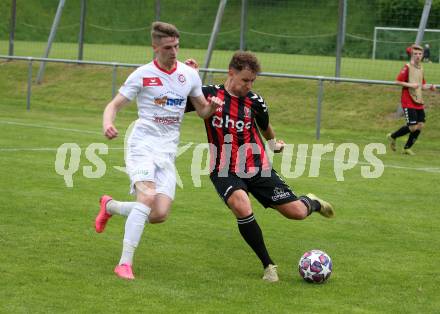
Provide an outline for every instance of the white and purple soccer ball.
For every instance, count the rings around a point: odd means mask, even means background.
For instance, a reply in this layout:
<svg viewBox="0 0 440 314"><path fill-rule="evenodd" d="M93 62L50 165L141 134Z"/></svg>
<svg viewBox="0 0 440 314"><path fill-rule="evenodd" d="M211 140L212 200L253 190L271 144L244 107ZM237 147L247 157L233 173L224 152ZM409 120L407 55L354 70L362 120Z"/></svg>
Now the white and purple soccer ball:
<svg viewBox="0 0 440 314"><path fill-rule="evenodd" d="M324 283L330 276L332 272L332 261L329 255L324 252L320 250L312 250L304 253L299 262L299 272L302 278L306 281L312 283Z"/></svg>

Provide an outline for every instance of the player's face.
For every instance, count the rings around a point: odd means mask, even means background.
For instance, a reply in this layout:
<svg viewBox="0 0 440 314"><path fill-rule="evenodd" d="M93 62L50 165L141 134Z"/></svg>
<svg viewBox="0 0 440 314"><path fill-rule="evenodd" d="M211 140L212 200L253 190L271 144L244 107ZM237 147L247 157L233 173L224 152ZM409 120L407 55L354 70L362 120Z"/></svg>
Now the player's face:
<svg viewBox="0 0 440 314"><path fill-rule="evenodd" d="M413 49L412 52L412 56L415 63L417 63L421 62L421 61L423 57L423 53L422 51Z"/></svg>
<svg viewBox="0 0 440 314"><path fill-rule="evenodd" d="M153 42L153 48L159 63L167 67L173 67L176 61L179 48L179 39L175 37L166 37L161 39L158 43L154 44Z"/></svg>
<svg viewBox="0 0 440 314"><path fill-rule="evenodd" d="M230 69L228 73L229 82L228 87L229 91L233 93L233 94L237 96L242 97L246 96L248 92L252 89L253 84L256 78L256 73L253 72L247 69L240 71L234 69Z"/></svg>

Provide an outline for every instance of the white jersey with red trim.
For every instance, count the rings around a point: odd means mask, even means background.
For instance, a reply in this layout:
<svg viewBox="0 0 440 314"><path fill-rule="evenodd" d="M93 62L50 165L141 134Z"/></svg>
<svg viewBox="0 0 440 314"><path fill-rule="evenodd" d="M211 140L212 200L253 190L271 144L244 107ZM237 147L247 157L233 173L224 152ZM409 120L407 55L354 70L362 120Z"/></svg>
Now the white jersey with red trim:
<svg viewBox="0 0 440 314"><path fill-rule="evenodd" d="M155 60L147 64L136 69L127 79L118 92L129 100L136 98L139 118L136 122L135 127L137 133L142 132L143 134L142 139L147 146L155 151L170 153L175 153L179 142L180 126L183 119L185 109L188 96L198 97L204 95L201 88L202 84L199 75L194 69L178 61L173 69L169 72L161 68Z"/></svg>

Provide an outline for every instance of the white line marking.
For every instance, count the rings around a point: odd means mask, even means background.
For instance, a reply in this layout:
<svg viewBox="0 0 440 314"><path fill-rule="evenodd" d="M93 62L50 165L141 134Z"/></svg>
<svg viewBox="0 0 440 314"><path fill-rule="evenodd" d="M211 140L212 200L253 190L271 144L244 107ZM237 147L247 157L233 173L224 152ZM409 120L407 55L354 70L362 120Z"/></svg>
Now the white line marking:
<svg viewBox="0 0 440 314"><path fill-rule="evenodd" d="M402 166L390 164L384 164L384 167L387 168L407 170L421 171L431 173L440 173L440 168L436 167L412 167ZM52 152L56 152L58 148L43 147L41 148L0 148L0 153L3 152L48 152L46 151ZM116 147L110 148L107 149L118 151L124 150L124 147ZM336 159L330 158L322 157L322 160L334 162ZM362 165L371 165L369 162L358 161L357 164ZM82 150L86 149L86 147L81 147ZM311 156L306 156L307 158L311 158ZM340 159L335 161L341 161ZM116 169L119 170L121 169Z"/></svg>
<svg viewBox="0 0 440 314"><path fill-rule="evenodd" d="M64 131L75 132L79 133L92 134L97 134L102 135L102 133L101 132L85 130L68 128L53 127L44 125L34 124L16 122L1 120L0 119L0 123L5 124L12 125L29 127L33 127L49 129Z"/></svg>
<svg viewBox="0 0 440 314"><path fill-rule="evenodd" d="M86 130L66 128L52 127L38 124L34 124L22 123L10 121L0 120L0 123L11 125L42 128L57 130L74 132L90 134L97 134L102 135L102 133L100 132ZM440 173L440 168L434 167L423 167L419 168L415 167L410 167L395 165L388 165L384 164L385 168L421 171L432 173ZM40 148L0 148L0 152L7 152L30 151L56 151L58 148ZM359 161L358 164L365 165L371 165L370 163ZM327 158L323 157L322 159L328 161L334 161L334 158ZM109 150L122 150L125 148L109 148ZM187 142L180 142L181 144L185 144ZM311 158L311 156L307 156L307 158ZM199 143L193 143L196 144L201 144Z"/></svg>

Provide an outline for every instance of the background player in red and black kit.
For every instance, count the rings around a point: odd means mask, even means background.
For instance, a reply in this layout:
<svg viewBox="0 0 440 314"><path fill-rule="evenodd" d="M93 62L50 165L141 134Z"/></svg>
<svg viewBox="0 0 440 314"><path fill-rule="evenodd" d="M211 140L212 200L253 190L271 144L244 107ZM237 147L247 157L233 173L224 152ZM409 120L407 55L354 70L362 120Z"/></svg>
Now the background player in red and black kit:
<svg viewBox="0 0 440 314"><path fill-rule="evenodd" d="M423 53L423 48L418 45L411 45L411 59L410 63L406 64L400 72L397 78L397 83L402 86L401 103L406 119L406 125L402 127L393 133L389 133L387 136L391 149L395 152L396 148L396 138L403 136L409 133L410 134L402 152L409 155L414 155L414 152L410 149L417 139L424 125L425 120L424 103L422 95L422 90L430 89L435 91L435 85L431 84L431 85L426 84L422 65Z"/></svg>
<svg viewBox="0 0 440 314"><path fill-rule="evenodd" d="M265 245L262 232L254 216L248 193L252 194L264 207L271 207L277 210L286 218L302 220L315 211L328 218L334 216L333 206L311 194L304 196L297 197L272 168L260 132L267 141L269 148L276 152L282 152L285 142L275 139L275 133L269 121L268 109L263 98L250 90L260 69L259 62L253 54L246 52L238 52L233 55L229 65L228 78L223 85L204 86L202 90L206 98L217 97L224 100L224 104L209 118L205 119L205 126L210 145L211 171L210 177L219 195L231 210L236 217L240 234L260 259L264 268L263 279L272 282L278 281L277 267L269 255ZM186 111L192 111L190 103Z"/></svg>

